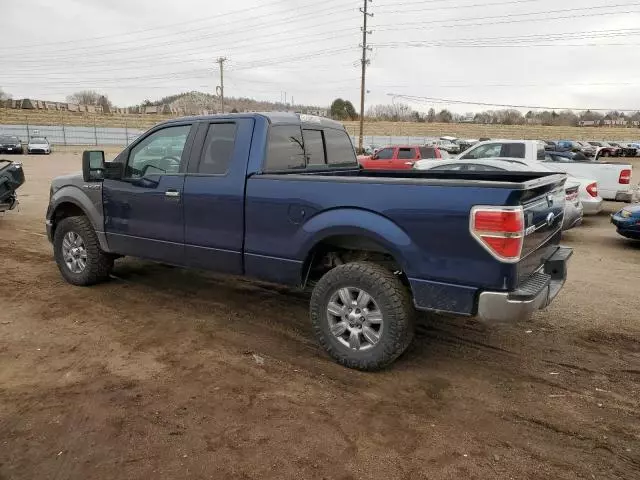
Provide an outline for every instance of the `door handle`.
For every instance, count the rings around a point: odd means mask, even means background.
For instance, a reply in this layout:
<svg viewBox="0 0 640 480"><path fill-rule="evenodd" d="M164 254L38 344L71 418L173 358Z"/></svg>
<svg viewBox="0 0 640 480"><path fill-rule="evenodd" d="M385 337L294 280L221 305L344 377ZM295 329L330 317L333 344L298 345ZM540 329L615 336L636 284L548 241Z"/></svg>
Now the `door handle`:
<svg viewBox="0 0 640 480"><path fill-rule="evenodd" d="M176 190L169 190L165 192L165 197L172 198L179 198L180 196L180 192Z"/></svg>

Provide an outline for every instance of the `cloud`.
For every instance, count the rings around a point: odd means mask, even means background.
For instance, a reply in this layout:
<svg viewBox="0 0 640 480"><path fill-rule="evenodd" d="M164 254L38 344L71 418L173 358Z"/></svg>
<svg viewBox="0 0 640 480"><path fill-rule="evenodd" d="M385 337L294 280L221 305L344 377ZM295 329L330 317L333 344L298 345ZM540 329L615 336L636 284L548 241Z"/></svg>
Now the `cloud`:
<svg viewBox="0 0 640 480"><path fill-rule="evenodd" d="M360 83L360 0L262 0L209 1L201 0L144 0L134 1L61 0L57 2L9 0L2 6L4 23L0 35L0 87L18 97L33 97L58 100L78 89L94 88L109 95L116 104L127 105L191 89L213 92L220 82L215 59L221 55L228 57L225 95L279 101L284 91L298 103L327 105L338 95L358 103ZM635 88L640 78L640 63L633 61L640 33L635 25L640 7L625 6L629 1L578 0L497 0L403 1L381 0L369 5L375 15L370 22L372 50L367 78L368 104L390 102L389 92L492 103L638 109L640 104ZM479 110L483 107L447 105L457 112ZM433 46L411 47L405 42L424 42ZM431 105L415 104L425 111ZM614 46L610 43L623 43L630 46Z"/></svg>

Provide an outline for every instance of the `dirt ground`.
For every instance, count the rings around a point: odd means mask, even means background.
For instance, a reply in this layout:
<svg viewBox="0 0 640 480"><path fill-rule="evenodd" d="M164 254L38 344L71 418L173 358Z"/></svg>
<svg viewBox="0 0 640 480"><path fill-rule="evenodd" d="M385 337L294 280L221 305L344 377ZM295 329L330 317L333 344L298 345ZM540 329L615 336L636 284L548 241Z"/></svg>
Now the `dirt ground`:
<svg viewBox="0 0 640 480"><path fill-rule="evenodd" d="M617 236L607 218L619 205L607 203L606 212L567 234L564 243L575 248L568 284L550 308L526 323L486 326L473 320L430 316L421 319L415 344L392 368L374 375L351 371L334 364L317 346L311 334L305 296L279 288L128 259L118 260L113 281L93 288L75 288L62 281L43 231L50 178L80 169L79 155L61 152L48 157L23 157L28 181L20 191L21 207L0 220L0 479L331 479L640 479L640 245Z"/></svg>

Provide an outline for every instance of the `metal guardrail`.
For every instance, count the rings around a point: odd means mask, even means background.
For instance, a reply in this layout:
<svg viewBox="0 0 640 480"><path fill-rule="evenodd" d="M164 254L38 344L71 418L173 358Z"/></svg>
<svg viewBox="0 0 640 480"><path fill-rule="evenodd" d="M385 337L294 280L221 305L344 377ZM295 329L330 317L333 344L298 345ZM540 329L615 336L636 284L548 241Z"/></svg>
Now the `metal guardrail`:
<svg viewBox="0 0 640 480"><path fill-rule="evenodd" d="M146 130L122 127L75 126L61 125L4 124L0 124L0 135L17 136L23 143L27 143L28 139L34 136L42 136L47 138L52 145L100 145L125 146L129 144ZM425 136L364 136L364 145L379 147L395 144L420 145L428 143L436 138ZM352 136L353 143L357 145L357 136Z"/></svg>
<svg viewBox="0 0 640 480"><path fill-rule="evenodd" d="M138 129L115 127L79 126L55 125L34 125L28 124L20 125L16 124L10 125L0 124L0 135L17 136L23 143L27 143L29 138L36 136L42 136L47 138L52 145L103 145L126 146L144 132L144 130Z"/></svg>

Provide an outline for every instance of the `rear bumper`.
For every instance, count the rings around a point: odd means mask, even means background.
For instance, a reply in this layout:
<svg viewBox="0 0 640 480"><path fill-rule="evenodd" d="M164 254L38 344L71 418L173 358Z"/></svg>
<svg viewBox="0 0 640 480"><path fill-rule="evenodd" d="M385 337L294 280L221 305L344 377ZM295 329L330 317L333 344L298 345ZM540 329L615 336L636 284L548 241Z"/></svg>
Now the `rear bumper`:
<svg viewBox="0 0 640 480"><path fill-rule="evenodd" d="M482 320L489 322L502 322L522 320L528 318L535 312L548 306L557 295L565 283L567 274L567 263L573 252L571 248L559 247L557 251L546 261L544 267L534 274L516 290L511 292L499 292L487 291L480 293L478 303L478 317Z"/></svg>
<svg viewBox="0 0 640 480"><path fill-rule="evenodd" d="M616 193L615 200L616 201L622 202L631 203L633 199L633 194L630 190L626 192L620 192Z"/></svg>
<svg viewBox="0 0 640 480"><path fill-rule="evenodd" d="M598 214L602 211L603 207L603 201L600 197L600 199L591 201L592 200L586 201L582 201L584 215L594 215Z"/></svg>

